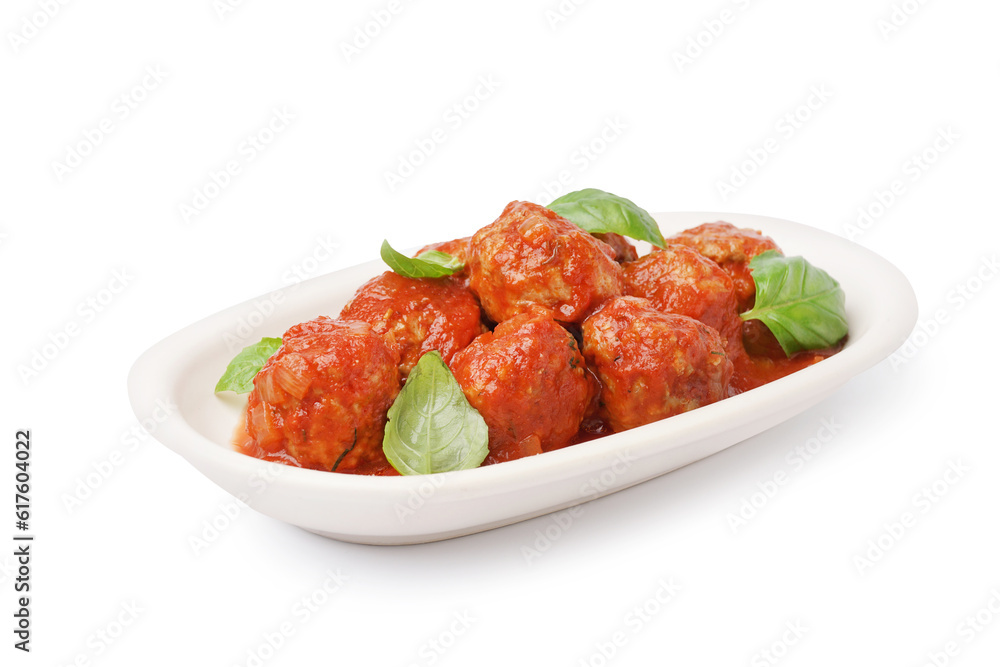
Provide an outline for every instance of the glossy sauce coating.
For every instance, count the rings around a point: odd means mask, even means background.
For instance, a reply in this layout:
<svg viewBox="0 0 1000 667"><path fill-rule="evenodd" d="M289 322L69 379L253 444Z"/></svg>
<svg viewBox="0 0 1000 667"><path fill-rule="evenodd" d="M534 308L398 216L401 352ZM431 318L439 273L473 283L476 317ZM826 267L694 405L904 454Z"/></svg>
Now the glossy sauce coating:
<svg viewBox="0 0 1000 667"><path fill-rule="evenodd" d="M389 271L365 283L340 313L340 319L366 321L372 328L400 358L400 371L403 377L407 376L423 354L432 350L438 350L446 363L485 329L481 321L481 310L475 297L459 280L452 278L408 278Z"/></svg>
<svg viewBox="0 0 1000 667"><path fill-rule="evenodd" d="M776 339L763 323L758 320L742 321L742 346L729 346L728 353L734 365L734 373L731 385L731 395L750 390L786 376L828 358L842 349L847 339L841 341L833 347L799 352L791 357L787 357Z"/></svg>
<svg viewBox="0 0 1000 667"><path fill-rule="evenodd" d="M495 322L501 322L529 309L534 304L550 309L555 319L562 322L579 322L609 297L620 295L623 289L622 272L612 248L550 210L532 203L515 201L510 203L495 222L481 229L472 237L468 265L471 289L478 295L486 315Z"/></svg>
<svg viewBox="0 0 1000 667"><path fill-rule="evenodd" d="M726 355L723 342L717 330L687 316L663 313L642 298L626 296L610 300L583 323L583 350L587 362L601 383L601 411L609 426L616 432L633 428L691 410L726 398L733 367Z"/></svg>
<svg viewBox="0 0 1000 667"><path fill-rule="evenodd" d="M494 331L482 334L452 360L451 369L469 401L481 413L489 428L489 455L484 464L495 463L552 450L569 444L579 429L581 421L590 409L596 390L593 377L587 370L575 338L541 309L520 314L498 325Z"/></svg>
<svg viewBox="0 0 1000 667"><path fill-rule="evenodd" d="M383 453L382 444L387 411L400 390L399 359L367 323L321 317L292 327L284 334L281 346L255 377L246 412L246 430L251 440L263 452L276 458L291 457L303 468L364 474L394 474Z"/></svg>
<svg viewBox="0 0 1000 667"><path fill-rule="evenodd" d="M677 243L690 246L706 257L716 262L732 278L736 292L738 312L742 312L753 307L755 288L749 265L750 258L769 250L781 250L771 238L756 230L739 228L729 222L706 223L679 233L666 240L671 243Z"/></svg>
<svg viewBox="0 0 1000 667"><path fill-rule="evenodd" d="M733 281L719 265L691 248L678 244L668 244L662 249L655 249L640 259L623 264L625 278L626 294L644 298L650 301L655 308L664 312L684 315L696 319L721 332L732 326L737 315L737 305Z"/></svg>

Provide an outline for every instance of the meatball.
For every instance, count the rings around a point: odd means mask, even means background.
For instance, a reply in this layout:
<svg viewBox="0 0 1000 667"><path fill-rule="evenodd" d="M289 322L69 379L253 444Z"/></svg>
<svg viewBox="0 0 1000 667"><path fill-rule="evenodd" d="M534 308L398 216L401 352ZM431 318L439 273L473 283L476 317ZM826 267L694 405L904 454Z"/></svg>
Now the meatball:
<svg viewBox="0 0 1000 667"><path fill-rule="evenodd" d="M599 240L611 246L615 253L615 260L620 263L637 260L638 256L636 249L625 237L616 233L608 232L592 234Z"/></svg>
<svg viewBox="0 0 1000 667"><path fill-rule="evenodd" d="M393 474L382 450L386 413L400 389L399 359L365 322L335 320L321 317L292 327L284 334L281 346L255 377L247 408L247 432L260 449L270 454L283 452L304 468L364 474Z"/></svg>
<svg viewBox="0 0 1000 667"><path fill-rule="evenodd" d="M583 323L583 351L590 368L597 374L602 386L600 397L602 414L614 432L623 431L713 403L726 397L733 367L726 355L719 333L714 329L688 316L664 313L654 308L650 302L638 297L625 296L611 300Z"/></svg>
<svg viewBox="0 0 1000 667"><path fill-rule="evenodd" d="M389 271L367 282L359 289L340 314L340 319L366 321L400 357L399 369L402 376L406 378L423 353L437 349L446 363L459 351L486 329L481 322L481 310L473 294L457 279L408 278Z"/></svg>
<svg viewBox="0 0 1000 667"><path fill-rule="evenodd" d="M689 247L677 244L668 244L661 250L656 250L635 261L624 263L625 293L632 296L642 297L650 301L654 307L663 312L684 315L698 320L721 332L739 331L736 296L732 279L720 266Z"/></svg>
<svg viewBox="0 0 1000 667"><path fill-rule="evenodd" d="M755 288L749 265L750 258L769 250L781 251L772 239L755 230L738 228L730 223L721 222L707 223L681 232L667 239L668 242L682 244L692 247L706 257L718 263L733 278L739 312L752 308L754 302Z"/></svg>
<svg viewBox="0 0 1000 667"><path fill-rule="evenodd" d="M550 210L535 204L515 201L509 204L496 221L481 229L472 238L469 251L470 288L478 295L487 316L497 323L508 319L536 304L551 310L555 319L562 322L579 322L606 299L623 293L622 267L615 261L612 248Z"/></svg>
<svg viewBox="0 0 1000 667"><path fill-rule="evenodd" d="M556 449L568 445L576 434L583 419L590 409L597 391L595 379L588 371L574 337L541 309L534 309L499 324L493 332L484 333L453 358L451 369L469 401L480 412L489 428L489 454L484 464L496 463Z"/></svg>

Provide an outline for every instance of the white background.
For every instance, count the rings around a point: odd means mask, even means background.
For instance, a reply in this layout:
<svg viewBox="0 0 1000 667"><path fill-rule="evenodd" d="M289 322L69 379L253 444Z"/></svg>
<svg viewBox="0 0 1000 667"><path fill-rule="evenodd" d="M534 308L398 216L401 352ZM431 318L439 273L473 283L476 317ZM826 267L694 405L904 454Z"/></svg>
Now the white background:
<svg viewBox="0 0 1000 667"><path fill-rule="evenodd" d="M1000 455L996 436L997 176L1000 5L986 0L939 2L753 0L675 3L606 0L492 3L417 1L383 2L71 2L8 0L0 17L0 276L5 303L1 536L13 532L14 430L30 427L33 437L32 653L13 650L13 548L1 550L3 664L200 665L301 664L651 665L996 665L1000 655ZM294 281L374 258L383 237L404 248L465 235L492 221L512 198L546 201L562 171L570 189L594 186L627 196L650 210L729 210L783 217L853 238L903 269L917 293L923 321L906 354L878 365L805 414L707 460L586 506L566 529L549 516L471 537L422 546L379 548L328 541L245 509L214 537L205 529L233 500L139 428L127 402L125 379L133 360L158 340L206 315ZM819 434L824 418L838 424L837 435L800 468L787 455ZM386 181L438 127L443 139L400 184ZM294 606L320 589L331 570L347 580L305 619ZM295 631L275 653L264 641L287 621ZM231 159L240 170L223 188L210 186ZM735 169L753 173L724 195ZM292 119L267 133L276 110ZM756 497L780 471L788 481ZM661 581L680 587L667 603ZM914 526L892 528L909 511ZM248 136L271 142L250 151ZM875 212L858 226L859 206Z"/></svg>

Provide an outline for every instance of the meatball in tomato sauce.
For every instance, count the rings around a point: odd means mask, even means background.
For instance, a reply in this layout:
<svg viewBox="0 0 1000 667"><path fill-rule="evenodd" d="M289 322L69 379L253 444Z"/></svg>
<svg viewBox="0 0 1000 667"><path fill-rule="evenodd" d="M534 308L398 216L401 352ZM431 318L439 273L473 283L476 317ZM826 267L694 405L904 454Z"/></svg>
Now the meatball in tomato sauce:
<svg viewBox="0 0 1000 667"><path fill-rule="evenodd" d="M590 369L597 375L602 387L600 395L601 414L614 431L622 431L682 413L726 398L733 367L726 355L719 332L703 323L686 316L660 312L648 301L639 297L624 296L609 301L583 323L583 351Z"/></svg>
<svg viewBox="0 0 1000 667"><path fill-rule="evenodd" d="M626 294L647 299L654 307L664 312L683 315L699 320L720 332L738 334L740 328L734 284L730 277L720 266L689 247L678 244L667 244L663 249L656 249L640 259L623 264Z"/></svg>
<svg viewBox="0 0 1000 667"><path fill-rule="evenodd" d="M364 474L394 474L382 450L386 414L400 389L399 358L367 323L320 318L291 327L284 335L281 346L257 374L248 401L246 423L247 432L255 445L268 455L285 454L304 468Z"/></svg>
<svg viewBox="0 0 1000 667"><path fill-rule="evenodd" d="M478 295L487 316L494 322L501 322L529 309L534 303L550 310L559 322L578 323L605 300L622 293L623 285L621 267L615 260L614 249L547 208L532 203L515 201L509 204L496 221L478 231L470 241L468 266L471 289Z"/></svg>
<svg viewBox="0 0 1000 667"><path fill-rule="evenodd" d="M781 251L772 239L753 229L738 228L730 223L721 222L707 223L681 232L667 239L671 243L677 243L690 246L706 257L718 263L732 278L736 292L738 312L744 312L754 305L755 287L749 266L750 260L755 256L769 250Z"/></svg>
<svg viewBox="0 0 1000 667"><path fill-rule="evenodd" d="M481 414L489 429L489 454L484 464L501 462L556 449L570 444L591 406L596 393L595 379L586 369L583 357L573 336L540 308L516 316L499 324L493 332L484 333L453 358L451 369L469 401Z"/></svg>
<svg viewBox="0 0 1000 667"><path fill-rule="evenodd" d="M446 364L459 351L485 330L481 320L481 310L475 297L459 280L451 278L408 278L392 272L386 272L364 284L340 313L340 319L366 321L375 332L383 336L388 346L400 356L400 373L406 378L424 352L438 350Z"/></svg>

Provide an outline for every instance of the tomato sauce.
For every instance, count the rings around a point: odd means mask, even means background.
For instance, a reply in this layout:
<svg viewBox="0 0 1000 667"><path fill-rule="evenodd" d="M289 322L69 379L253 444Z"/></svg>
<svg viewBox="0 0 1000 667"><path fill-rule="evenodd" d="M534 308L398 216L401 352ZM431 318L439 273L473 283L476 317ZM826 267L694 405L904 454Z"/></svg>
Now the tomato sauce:
<svg viewBox="0 0 1000 667"><path fill-rule="evenodd" d="M821 361L840 351L846 342L846 338L834 346L827 348L800 352L790 357L786 356L773 334L758 320L743 322L742 333L742 345L734 349L730 347L729 356L734 366L734 373L730 386L730 394L733 395L747 391L784 377Z"/></svg>

